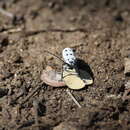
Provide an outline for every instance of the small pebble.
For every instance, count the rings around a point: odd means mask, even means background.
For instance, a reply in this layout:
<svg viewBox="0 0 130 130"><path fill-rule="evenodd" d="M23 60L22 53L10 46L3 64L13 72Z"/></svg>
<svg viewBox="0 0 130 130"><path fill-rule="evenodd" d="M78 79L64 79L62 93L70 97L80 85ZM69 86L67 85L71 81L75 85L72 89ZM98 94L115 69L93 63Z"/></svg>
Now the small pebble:
<svg viewBox="0 0 130 130"><path fill-rule="evenodd" d="M52 129L55 130L79 130L79 129L75 127L76 126L70 124L66 122L63 122L61 123L57 126Z"/></svg>
<svg viewBox="0 0 130 130"><path fill-rule="evenodd" d="M130 58L125 58L125 68L124 72L126 76L130 76Z"/></svg>

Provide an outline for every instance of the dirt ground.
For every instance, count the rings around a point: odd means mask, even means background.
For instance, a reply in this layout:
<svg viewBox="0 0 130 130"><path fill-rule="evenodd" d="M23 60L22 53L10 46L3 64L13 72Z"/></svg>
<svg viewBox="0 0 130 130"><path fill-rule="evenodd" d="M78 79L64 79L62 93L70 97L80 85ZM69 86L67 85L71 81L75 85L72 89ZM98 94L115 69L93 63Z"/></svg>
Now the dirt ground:
<svg viewBox="0 0 130 130"><path fill-rule="evenodd" d="M2 13L0 9L0 130L14 130L18 129L25 130L33 130L37 129L46 130L116 130L130 130L130 100L121 100L125 90L125 84L128 79L124 74L124 58L128 55L130 46L130 0L80 0L37 0L0 0L0 8L6 10L9 14ZM94 74L94 84L85 88L85 89L77 91L71 90L72 93L83 108L78 108L65 91L67 87L63 88L54 88L45 84L40 78L43 69L48 65L50 65L54 68L60 70L61 66L61 62L59 60L44 52L45 49L61 57L62 48L71 47L76 49L77 57L80 58L89 64ZM24 101L31 92L38 87L42 87L25 102ZM37 114L34 108L38 107L38 126L36 123Z"/></svg>

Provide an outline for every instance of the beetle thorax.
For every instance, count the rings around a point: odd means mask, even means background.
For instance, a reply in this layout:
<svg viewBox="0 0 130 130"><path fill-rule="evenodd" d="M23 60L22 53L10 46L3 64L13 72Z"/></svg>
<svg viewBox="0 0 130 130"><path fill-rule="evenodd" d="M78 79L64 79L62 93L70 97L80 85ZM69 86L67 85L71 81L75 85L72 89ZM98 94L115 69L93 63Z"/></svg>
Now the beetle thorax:
<svg viewBox="0 0 130 130"><path fill-rule="evenodd" d="M74 66L76 62L76 59L73 49L69 48L65 48L64 50L63 48L62 55L62 56L64 60L64 62L72 66Z"/></svg>

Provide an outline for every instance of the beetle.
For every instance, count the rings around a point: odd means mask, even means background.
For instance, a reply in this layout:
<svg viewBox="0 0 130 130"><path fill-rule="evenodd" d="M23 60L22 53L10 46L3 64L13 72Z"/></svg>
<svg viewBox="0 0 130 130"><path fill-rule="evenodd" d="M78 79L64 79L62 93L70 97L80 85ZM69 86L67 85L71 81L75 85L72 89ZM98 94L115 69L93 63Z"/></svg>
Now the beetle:
<svg viewBox="0 0 130 130"><path fill-rule="evenodd" d="M68 68L71 69L75 69L78 74L79 74L79 72L77 66L77 59L75 55L74 50L71 48L64 48L62 52L62 57L64 61L63 68L63 70Z"/></svg>
<svg viewBox="0 0 130 130"><path fill-rule="evenodd" d="M77 59L75 55L75 50L71 48L64 48L62 52L62 57L64 61L63 70L68 68L71 69L75 69L78 75L80 76L80 72L77 65Z"/></svg>

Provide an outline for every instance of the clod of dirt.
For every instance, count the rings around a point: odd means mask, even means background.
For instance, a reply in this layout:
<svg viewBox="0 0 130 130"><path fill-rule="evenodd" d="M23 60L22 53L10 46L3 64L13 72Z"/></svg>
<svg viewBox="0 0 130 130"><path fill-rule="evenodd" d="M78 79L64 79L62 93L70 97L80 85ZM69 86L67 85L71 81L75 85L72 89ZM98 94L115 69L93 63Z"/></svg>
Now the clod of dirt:
<svg viewBox="0 0 130 130"><path fill-rule="evenodd" d="M118 22L123 22L124 20L122 16L120 15L122 14L117 14L115 17L115 21Z"/></svg>
<svg viewBox="0 0 130 130"><path fill-rule="evenodd" d="M12 75L12 73L8 70L6 68L2 68L2 70L0 70L0 81L5 80L7 78L11 77Z"/></svg>
<svg viewBox="0 0 130 130"><path fill-rule="evenodd" d="M126 75L130 75L130 58L125 58L125 68L124 72Z"/></svg>
<svg viewBox="0 0 130 130"><path fill-rule="evenodd" d="M5 46L8 45L8 36L6 35L0 35L0 44L1 46Z"/></svg>
<svg viewBox="0 0 130 130"><path fill-rule="evenodd" d="M75 128L77 127L71 124L66 122L63 122L61 123L57 126L52 129L55 130L79 130L79 128Z"/></svg>
<svg viewBox="0 0 130 130"><path fill-rule="evenodd" d="M8 94L8 90L4 88L0 88L0 98Z"/></svg>
<svg viewBox="0 0 130 130"><path fill-rule="evenodd" d="M130 91L130 79L125 85L125 91L122 97L123 100L129 99L130 97L129 95Z"/></svg>
<svg viewBox="0 0 130 130"><path fill-rule="evenodd" d="M13 63L19 63L17 64L22 63L23 63L23 60L19 53L16 51L11 50L13 51L9 54L8 53L9 56L5 59L9 60L7 61L12 64Z"/></svg>
<svg viewBox="0 0 130 130"><path fill-rule="evenodd" d="M0 35L0 52L2 52L3 48L4 47L8 45L9 43L8 36L6 35Z"/></svg>
<svg viewBox="0 0 130 130"><path fill-rule="evenodd" d="M126 88L126 89L130 89L130 80L125 84Z"/></svg>
<svg viewBox="0 0 130 130"><path fill-rule="evenodd" d="M24 23L25 19L24 21L24 16L22 15L16 15L18 16L14 16L12 22L13 25L19 25L23 23Z"/></svg>

